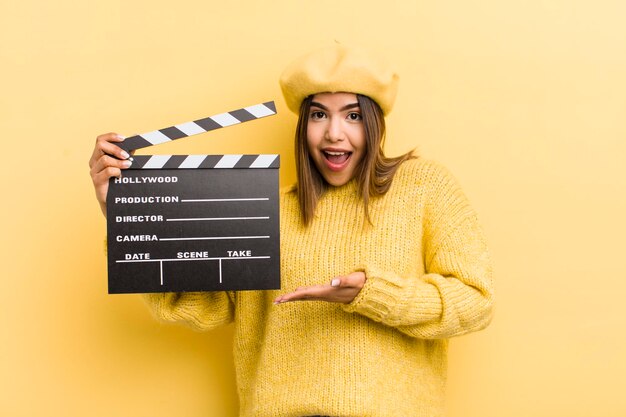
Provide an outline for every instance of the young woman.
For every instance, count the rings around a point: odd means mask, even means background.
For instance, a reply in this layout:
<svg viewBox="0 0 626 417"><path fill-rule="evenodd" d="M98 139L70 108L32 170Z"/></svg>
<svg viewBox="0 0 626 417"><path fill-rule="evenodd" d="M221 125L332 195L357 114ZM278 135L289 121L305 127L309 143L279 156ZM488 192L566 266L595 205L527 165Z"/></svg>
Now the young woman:
<svg viewBox="0 0 626 417"><path fill-rule="evenodd" d="M299 114L296 136L297 184L281 193L281 291L210 292L146 294L146 300L158 318L172 322L183 322L203 331L233 322L235 327L234 357L240 401L240 414L245 417L352 416L358 417L443 416L447 339L484 328L491 320L493 297L490 259L475 213L454 178L440 165L408 154L388 159L382 149L385 127L384 115L391 111L397 87L397 75L360 50L337 45L308 55L292 63L281 76L281 85L288 107ZM122 140L115 133L99 136L90 163L94 186L104 214L108 180L129 166L128 157L114 143Z"/></svg>

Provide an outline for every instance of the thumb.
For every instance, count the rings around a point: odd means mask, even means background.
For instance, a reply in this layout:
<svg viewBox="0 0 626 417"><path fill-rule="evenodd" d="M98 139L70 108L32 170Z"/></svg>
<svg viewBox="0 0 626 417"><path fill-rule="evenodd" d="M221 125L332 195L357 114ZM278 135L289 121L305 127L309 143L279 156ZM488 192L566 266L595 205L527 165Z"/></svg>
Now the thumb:
<svg viewBox="0 0 626 417"><path fill-rule="evenodd" d="M355 271L341 278L341 286L348 287L359 288L360 290L364 286L367 279L366 274L362 271Z"/></svg>
<svg viewBox="0 0 626 417"><path fill-rule="evenodd" d="M366 280L366 277L364 273L360 271L356 271L345 276L340 276L336 277L331 280L331 287L349 287L362 288Z"/></svg>

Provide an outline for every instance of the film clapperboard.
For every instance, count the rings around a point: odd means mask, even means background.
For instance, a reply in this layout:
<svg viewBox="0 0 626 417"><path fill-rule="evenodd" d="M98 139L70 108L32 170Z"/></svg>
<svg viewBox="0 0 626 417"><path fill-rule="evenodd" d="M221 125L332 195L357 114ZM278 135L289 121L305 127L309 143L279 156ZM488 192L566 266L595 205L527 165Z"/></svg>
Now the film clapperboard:
<svg viewBox="0 0 626 417"><path fill-rule="evenodd" d="M280 289L280 260L278 182L279 155L134 155L132 166L123 172L122 178L110 178L107 206L108 294L195 291ZM120 145L126 152L277 114L275 105L272 101L126 138Z"/></svg>

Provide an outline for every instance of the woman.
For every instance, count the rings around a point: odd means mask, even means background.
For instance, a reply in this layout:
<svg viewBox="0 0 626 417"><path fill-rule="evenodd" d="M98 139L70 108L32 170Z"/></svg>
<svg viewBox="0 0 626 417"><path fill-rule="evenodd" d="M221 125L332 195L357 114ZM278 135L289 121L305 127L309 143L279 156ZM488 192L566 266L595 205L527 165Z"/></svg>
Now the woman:
<svg viewBox="0 0 626 417"><path fill-rule="evenodd" d="M186 323L203 331L234 321L235 330L234 357L242 416L443 416L447 339L484 328L490 321L493 302L490 259L476 216L454 178L438 164L407 154L397 158L386 158L381 148L385 132L384 115L391 111L397 88L397 75L360 50L338 45L309 54L287 67L280 80L288 107L300 115L296 135L297 184L281 194L281 291L255 291L147 294L146 301L161 320ZM108 179L128 166L127 156L113 144L122 139L115 134L100 135L90 162L93 184L104 213Z"/></svg>

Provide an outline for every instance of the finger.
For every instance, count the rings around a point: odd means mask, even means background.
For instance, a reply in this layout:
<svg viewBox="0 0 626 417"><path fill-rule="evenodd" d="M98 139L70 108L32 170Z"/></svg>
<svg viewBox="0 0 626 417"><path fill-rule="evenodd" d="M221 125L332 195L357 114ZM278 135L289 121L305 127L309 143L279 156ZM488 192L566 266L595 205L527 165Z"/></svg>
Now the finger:
<svg viewBox="0 0 626 417"><path fill-rule="evenodd" d="M108 133L97 137L95 147L89 162L89 166L92 167L101 156L105 154L112 155L119 159L127 159L131 156L127 152L117 145L115 143L123 142L124 137L115 133Z"/></svg>
<svg viewBox="0 0 626 417"><path fill-rule="evenodd" d="M324 299L327 294L329 289L328 285L317 285L312 287L302 288L289 294L287 294L286 301L309 300L317 300Z"/></svg>
<svg viewBox="0 0 626 417"><path fill-rule="evenodd" d="M95 190L99 201L105 201L108 188L109 179L113 177L119 178L122 174L122 170L128 168L133 163L130 161L121 161L111 157L104 155L98 161L91 170L90 173Z"/></svg>
<svg viewBox="0 0 626 417"><path fill-rule="evenodd" d="M109 133L102 134L98 136L97 135L96 142L97 142L101 140L112 142L121 142L125 140L125 137L117 133L113 132L109 132Z"/></svg>
<svg viewBox="0 0 626 417"><path fill-rule="evenodd" d="M121 177L122 173L121 169L114 167L108 167L97 173L91 176L95 187L97 188L103 185L108 185L109 179L114 177L116 178Z"/></svg>
<svg viewBox="0 0 626 417"><path fill-rule="evenodd" d="M290 293L277 297L274 301L275 304L278 304L291 301L318 300L328 300L332 289L329 285L317 285L319 286L306 287L302 287Z"/></svg>
<svg viewBox="0 0 626 417"><path fill-rule="evenodd" d="M128 160L122 160L106 155L102 155L95 163L91 169L92 178L95 175L100 173L108 168L116 168L119 170L128 168L132 165L132 161Z"/></svg>

